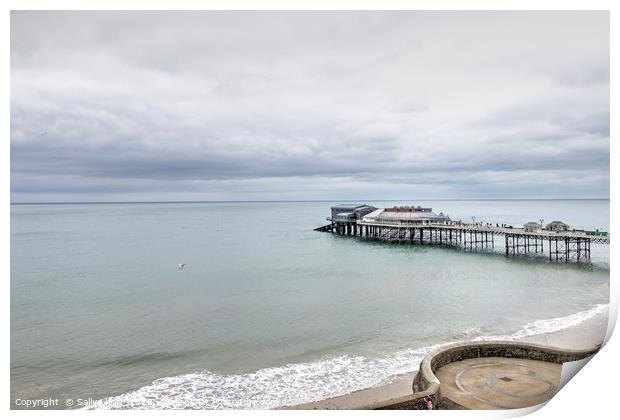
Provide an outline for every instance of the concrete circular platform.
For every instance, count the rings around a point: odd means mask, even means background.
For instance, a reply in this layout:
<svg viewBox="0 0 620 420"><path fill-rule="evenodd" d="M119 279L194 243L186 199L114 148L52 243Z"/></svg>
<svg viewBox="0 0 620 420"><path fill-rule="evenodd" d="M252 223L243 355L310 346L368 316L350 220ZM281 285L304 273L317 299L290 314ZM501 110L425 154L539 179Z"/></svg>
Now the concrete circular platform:
<svg viewBox="0 0 620 420"><path fill-rule="evenodd" d="M554 394L558 387L561 373L561 365L559 364L527 359L495 357L484 357L482 358L468 359L447 364L438 369L435 373L440 382L440 392L441 396L449 399L460 405L470 409L503 409L528 407L548 401Z"/></svg>

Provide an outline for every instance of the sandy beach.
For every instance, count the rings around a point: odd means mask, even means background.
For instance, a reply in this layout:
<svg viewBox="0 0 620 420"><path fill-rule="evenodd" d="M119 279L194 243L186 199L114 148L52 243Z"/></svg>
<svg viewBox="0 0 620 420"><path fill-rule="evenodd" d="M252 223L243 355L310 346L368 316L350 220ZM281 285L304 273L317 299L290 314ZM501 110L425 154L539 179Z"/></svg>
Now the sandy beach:
<svg viewBox="0 0 620 420"><path fill-rule="evenodd" d="M295 406L344 408L378 406L396 396L410 397L412 379L422 359L431 349L456 340L505 340L562 330L607 312L609 296L609 258L604 249L594 248L591 266L557 263L471 251L466 252L442 247L398 245L318 233L311 229L328 213L326 202L285 203L155 203L26 205L12 205L12 282L14 286L12 313L11 407L21 409L15 401L47 399L93 401L92 407L116 409L266 409ZM572 208L566 219L592 213L604 224L607 201L437 201L436 208L457 208L468 214L517 215L522 212L555 215ZM251 237L261 237L260 246L232 228L249 213L253 219ZM57 259L78 249L83 250L80 260ZM545 343L565 337L565 333L537 337ZM66 329L67 319L80 319L80 329ZM172 298L174 305L160 304Z"/></svg>
<svg viewBox="0 0 620 420"><path fill-rule="evenodd" d="M300 409L304 410L321 409L363 409L388 400L404 397L412 392L412 380L417 372L413 371L393 378L388 384L357 391L341 396L284 408L285 409ZM577 350L590 348L599 344L604 340L608 325L608 319L606 315L592 317L575 326L553 332L526 337L518 341L548 346Z"/></svg>

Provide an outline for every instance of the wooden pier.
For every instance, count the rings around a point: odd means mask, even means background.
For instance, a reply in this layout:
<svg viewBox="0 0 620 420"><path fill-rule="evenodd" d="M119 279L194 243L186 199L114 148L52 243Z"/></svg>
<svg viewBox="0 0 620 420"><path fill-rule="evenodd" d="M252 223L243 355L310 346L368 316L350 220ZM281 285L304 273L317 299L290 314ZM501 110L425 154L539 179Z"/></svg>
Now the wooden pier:
<svg viewBox="0 0 620 420"><path fill-rule="evenodd" d="M403 223L368 222L360 219L355 222L338 223L334 222L316 229L317 231L330 232L340 235L354 236L366 239L404 244L427 245L438 245L458 247L466 251L491 251L495 249L495 242L496 236L504 236L505 255L509 256L526 255L546 255L552 261L568 261L585 262L590 261L590 253L591 243L610 244L609 236L597 235L590 235L578 232L564 231L555 232L542 230L531 232L524 229L460 224L427 224L423 225Z"/></svg>

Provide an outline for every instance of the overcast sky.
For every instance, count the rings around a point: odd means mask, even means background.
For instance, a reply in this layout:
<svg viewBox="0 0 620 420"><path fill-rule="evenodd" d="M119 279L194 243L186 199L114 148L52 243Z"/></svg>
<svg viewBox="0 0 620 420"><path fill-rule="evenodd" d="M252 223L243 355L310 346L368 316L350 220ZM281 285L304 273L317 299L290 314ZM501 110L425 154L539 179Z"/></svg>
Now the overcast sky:
<svg viewBox="0 0 620 420"><path fill-rule="evenodd" d="M609 14L605 12L260 12L12 12L11 22L11 201L64 201L237 200L499 198L580 198L609 196Z"/></svg>

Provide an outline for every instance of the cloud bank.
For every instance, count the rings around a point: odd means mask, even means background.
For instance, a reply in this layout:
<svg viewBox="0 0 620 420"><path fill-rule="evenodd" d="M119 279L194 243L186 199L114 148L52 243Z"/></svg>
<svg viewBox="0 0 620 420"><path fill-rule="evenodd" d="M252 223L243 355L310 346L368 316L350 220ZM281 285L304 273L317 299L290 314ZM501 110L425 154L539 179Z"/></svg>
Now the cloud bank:
<svg viewBox="0 0 620 420"><path fill-rule="evenodd" d="M11 201L81 201L370 199L609 197L609 13L603 12L202 12L12 12L11 22Z"/></svg>

